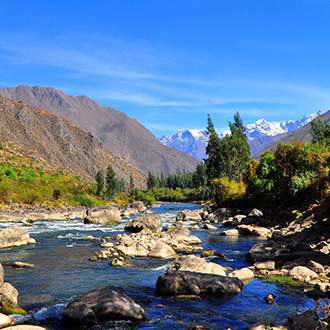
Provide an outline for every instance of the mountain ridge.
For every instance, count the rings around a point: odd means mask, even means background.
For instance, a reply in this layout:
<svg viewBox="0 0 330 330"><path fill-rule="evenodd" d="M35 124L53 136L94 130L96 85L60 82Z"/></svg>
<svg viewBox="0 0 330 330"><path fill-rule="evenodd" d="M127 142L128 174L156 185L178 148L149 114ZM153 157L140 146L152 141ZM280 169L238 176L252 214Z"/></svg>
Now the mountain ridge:
<svg viewBox="0 0 330 330"><path fill-rule="evenodd" d="M145 177L138 169L119 157L104 149L101 143L90 133L84 131L77 127L66 119L49 112L43 109L30 106L21 101L17 102L5 97L0 96L0 139L8 146L13 149L17 149L20 154L25 154L25 157L33 160L37 163L42 163L44 167L52 167L65 170L73 174L78 175L89 181L93 180L98 169L105 170L108 165L112 165L118 176L129 182L131 174L137 186L141 187L145 186Z"/></svg>
<svg viewBox="0 0 330 330"><path fill-rule="evenodd" d="M107 149L136 166L146 175L150 171L157 174L162 173L166 175L173 173L178 169L189 171L193 171L198 163L196 159L188 155L163 145L158 140L154 135L136 120L113 108L103 106L86 96L73 96L52 87L46 87L22 85L12 88L0 88L0 94L18 101L22 101L35 107L41 108L67 119L78 127L86 131L90 131L103 145Z"/></svg>
<svg viewBox="0 0 330 330"><path fill-rule="evenodd" d="M319 111L319 112L304 116L296 120L276 121L267 121L266 119L262 118L251 124L246 125L246 132L251 149L251 153L253 156L259 154L264 150L265 150L283 136L283 134L294 132L310 122L310 121L324 113L325 112ZM166 145L176 148L181 151L187 153L200 160L204 159L206 157L205 153L205 149L207 142L207 131L204 129L186 129L180 128L179 130L172 134L161 137L160 141ZM229 133L230 132L227 130L218 133L221 137Z"/></svg>

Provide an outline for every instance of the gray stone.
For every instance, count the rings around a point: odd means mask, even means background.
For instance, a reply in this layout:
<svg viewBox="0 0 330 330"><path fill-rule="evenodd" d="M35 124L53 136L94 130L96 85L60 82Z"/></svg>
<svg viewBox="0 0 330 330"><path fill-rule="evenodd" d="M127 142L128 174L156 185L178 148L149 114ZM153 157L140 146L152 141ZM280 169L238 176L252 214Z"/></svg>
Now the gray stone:
<svg viewBox="0 0 330 330"><path fill-rule="evenodd" d="M225 296L239 293L243 287L242 281L237 278L224 276L183 271L178 271L176 272L169 272L159 277L156 284L156 292L158 295L165 296L192 295L209 297L216 296Z"/></svg>
<svg viewBox="0 0 330 330"><path fill-rule="evenodd" d="M74 325L78 325L93 326L101 321L120 320L142 321L145 317L145 314L143 308L137 304L120 289L110 286L106 286L93 290L79 298L68 304L63 313L63 322Z"/></svg>

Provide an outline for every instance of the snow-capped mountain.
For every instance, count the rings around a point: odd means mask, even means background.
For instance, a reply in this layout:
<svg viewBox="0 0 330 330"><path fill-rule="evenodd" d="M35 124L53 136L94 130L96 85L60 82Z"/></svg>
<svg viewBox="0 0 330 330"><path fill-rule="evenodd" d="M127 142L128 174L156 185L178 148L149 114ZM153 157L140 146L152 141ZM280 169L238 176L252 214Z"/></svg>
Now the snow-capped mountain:
<svg viewBox="0 0 330 330"><path fill-rule="evenodd" d="M179 129L176 133L160 138L160 141L165 145L183 152L188 154L196 158L201 160L201 159L205 158L205 149L207 142L208 135L206 130L200 129L202 130L190 129Z"/></svg>
<svg viewBox="0 0 330 330"><path fill-rule="evenodd" d="M255 154L262 150L264 145L272 141L277 136L284 133L295 131L308 123L323 113L321 110L319 112L304 116L297 120L275 121L268 121L262 118L253 123L246 126L246 132L250 145L252 154ZM200 160L206 158L205 151L208 136L206 129L180 129L172 135L163 136L160 140L163 144L188 154ZM223 132L219 132L220 136L228 134L228 130Z"/></svg>

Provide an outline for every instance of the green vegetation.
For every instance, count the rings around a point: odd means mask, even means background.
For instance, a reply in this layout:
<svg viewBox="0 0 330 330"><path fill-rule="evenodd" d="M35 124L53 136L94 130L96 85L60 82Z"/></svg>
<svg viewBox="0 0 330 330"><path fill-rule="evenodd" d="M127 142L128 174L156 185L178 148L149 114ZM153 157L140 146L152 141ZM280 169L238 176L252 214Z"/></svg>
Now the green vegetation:
<svg viewBox="0 0 330 330"><path fill-rule="evenodd" d="M323 122L319 119L314 119L311 123L311 128L312 142L315 144L320 144L329 148L330 148L330 122L326 123Z"/></svg>
<svg viewBox="0 0 330 330"><path fill-rule="evenodd" d="M237 181L241 180L249 162L250 150L245 132L245 128L239 113L234 114L234 123L229 123L230 133L221 139L216 132L210 116L208 116L208 126L207 128L209 136L208 144L206 150L208 158L206 161L207 173L210 181L216 178L227 177L232 181Z"/></svg>
<svg viewBox="0 0 330 330"><path fill-rule="evenodd" d="M8 315L13 315L13 314L25 316L29 314L24 310L18 306L11 306L6 304L2 304L0 310L3 314Z"/></svg>
<svg viewBox="0 0 330 330"><path fill-rule="evenodd" d="M48 207L81 206L92 206L107 203L107 201L97 195L97 185L93 183L89 185L77 176L66 174L60 171L52 172L48 172L28 166L13 165L9 163L2 163L0 166L0 204L21 203Z"/></svg>
<svg viewBox="0 0 330 330"><path fill-rule="evenodd" d="M290 276L274 275L268 275L270 276L260 277L260 278L268 282L274 283L279 285L296 286L306 286L306 283L295 280L291 277Z"/></svg>
<svg viewBox="0 0 330 330"><path fill-rule="evenodd" d="M241 181L238 182L229 180L228 177L222 177L224 178L214 179L212 182L214 186L215 190L215 192L214 197L217 204L220 204L224 202L231 202L235 200L239 200L245 198L246 188L245 184Z"/></svg>
<svg viewBox="0 0 330 330"><path fill-rule="evenodd" d="M329 179L329 166L330 152L328 148L318 144L310 144L295 143L287 145L280 144L274 153L270 152L264 153L259 161L253 160L250 163L246 175L245 180L247 187L248 197L254 200L268 204L276 202L283 204L289 204L300 198L309 188L314 186L317 191L317 185Z"/></svg>

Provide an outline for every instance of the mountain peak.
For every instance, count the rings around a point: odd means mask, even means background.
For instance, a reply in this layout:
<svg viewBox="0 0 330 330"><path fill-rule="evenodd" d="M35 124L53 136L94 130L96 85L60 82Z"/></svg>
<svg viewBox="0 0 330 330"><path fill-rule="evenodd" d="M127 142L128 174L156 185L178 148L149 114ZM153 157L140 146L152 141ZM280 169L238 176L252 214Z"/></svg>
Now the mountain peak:
<svg viewBox="0 0 330 330"><path fill-rule="evenodd" d="M253 123L246 126L246 132L250 145L252 153L255 154L259 152L265 144L269 142L277 136L290 132L294 132L314 119L324 113L324 111L317 111L319 112L303 116L299 119L295 120L269 121L264 118L260 118ZM205 149L208 137L206 129L186 129L180 128L178 131L170 135L164 136L159 140L166 145L186 153L200 160L206 158ZM222 137L231 133L227 130L218 133Z"/></svg>

